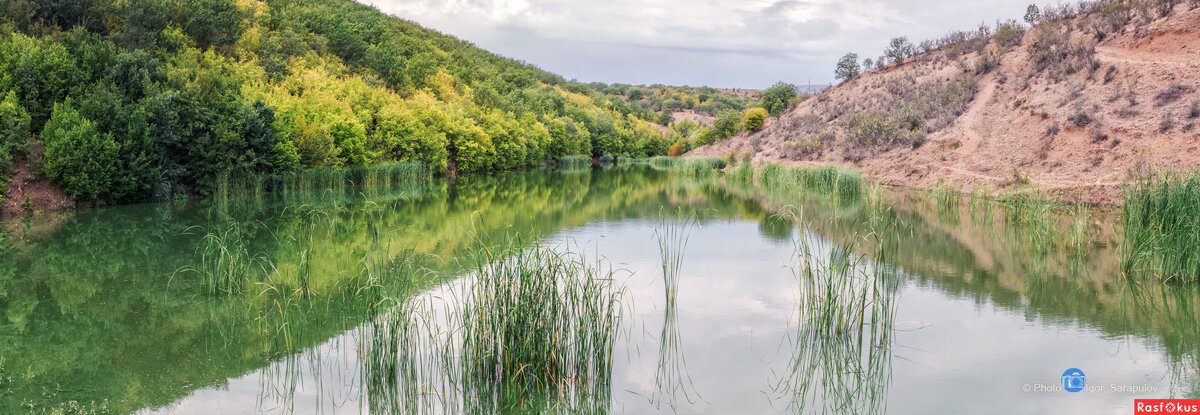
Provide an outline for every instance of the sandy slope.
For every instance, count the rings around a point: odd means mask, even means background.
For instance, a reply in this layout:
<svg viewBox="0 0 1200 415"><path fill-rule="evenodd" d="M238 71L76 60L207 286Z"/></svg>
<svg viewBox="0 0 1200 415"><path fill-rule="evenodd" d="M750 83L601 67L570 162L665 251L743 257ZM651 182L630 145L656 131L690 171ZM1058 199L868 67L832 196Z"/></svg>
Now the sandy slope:
<svg viewBox="0 0 1200 415"><path fill-rule="evenodd" d="M926 143L915 150L910 147L851 151L840 129L842 112L853 112L860 103L879 100L889 82L934 80L962 72L976 57L974 53L952 60L933 52L857 77L801 104L760 131L694 150L689 155L753 154L756 161L854 165L875 180L896 186L927 187L944 180L966 191L986 189L996 194L1025 185L1016 177L1027 177L1034 186L1053 191L1064 199L1085 199L1098 203L1116 203L1120 198L1120 187L1132 174L1150 169L1193 169L1200 165L1200 119L1188 119L1189 106L1200 97L1200 9L1188 11L1181 5L1173 16L1109 36L1095 46L1099 68L1055 80L1034 71L1027 50L1032 31L1027 32L1022 45L1006 50L997 69L977 78L977 92L967 109L949 126L929 135ZM823 117L838 137L815 153L795 150L812 135L804 133L806 117ZM1174 83L1191 89L1175 100L1160 106L1154 98ZM1080 128L1067 120L1082 108L1095 121ZM1174 126L1163 132L1163 117L1170 112ZM1048 133L1052 125L1060 126L1057 134ZM1074 35L1086 38L1078 29Z"/></svg>

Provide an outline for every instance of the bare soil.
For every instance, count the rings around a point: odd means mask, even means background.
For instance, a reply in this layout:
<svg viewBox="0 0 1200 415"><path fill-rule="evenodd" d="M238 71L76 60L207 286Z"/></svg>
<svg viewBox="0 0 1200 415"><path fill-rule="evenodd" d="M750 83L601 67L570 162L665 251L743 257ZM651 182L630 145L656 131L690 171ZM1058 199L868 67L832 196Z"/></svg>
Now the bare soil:
<svg viewBox="0 0 1200 415"><path fill-rule="evenodd" d="M951 59L936 51L917 56L902 63L871 71L831 88L768 123L759 133L742 135L688 152L689 156L751 155L755 161L797 164L833 164L856 167L873 180L890 185L922 188L945 182L964 191L988 191L994 195L1028 186L1046 190L1065 200L1112 204L1120 202L1121 186L1140 173L1168 169L1191 170L1200 165L1200 118L1189 118L1191 104L1200 99L1200 9L1188 10L1181 4L1172 16L1110 35L1095 45L1098 68L1055 79L1035 71L1028 52L1032 31L1027 31L1022 44L1003 51L998 68L977 78L977 91L968 108L948 126L928 135L922 146L862 150L845 141L840 115L888 93L885 87L898 81L927 82L971 71L977 52ZM829 119L830 138L813 151L814 135L807 120L815 118ZM1080 111L1091 119L1083 126L1073 120ZM1160 96L1172 88L1185 90L1178 97ZM1072 36L1086 38L1078 28Z"/></svg>

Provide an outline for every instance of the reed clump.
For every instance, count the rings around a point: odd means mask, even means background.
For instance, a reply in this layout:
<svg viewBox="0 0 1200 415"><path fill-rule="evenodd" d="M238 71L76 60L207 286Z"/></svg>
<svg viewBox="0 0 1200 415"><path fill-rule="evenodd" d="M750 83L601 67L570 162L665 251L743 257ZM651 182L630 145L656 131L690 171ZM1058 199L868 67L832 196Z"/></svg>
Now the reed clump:
<svg viewBox="0 0 1200 415"><path fill-rule="evenodd" d="M1121 247L1122 270L1128 275L1134 273L1149 274L1163 281L1192 283L1200 280L1200 206L1200 173L1184 174L1168 172L1142 178L1124 190L1123 215L1122 219L1123 237Z"/></svg>
<svg viewBox="0 0 1200 415"><path fill-rule="evenodd" d="M413 391L440 391L433 405L444 408L490 406L486 403L523 401L523 397L538 395L566 397L569 408L590 401L587 396L603 396L611 385L612 349L621 326L623 290L613 278L614 271L600 262L592 262L566 248L545 246L516 235L497 245L480 240L480 248L472 254L469 276L454 283L457 288L448 288L436 295L443 304L433 305L430 299L391 300L398 305L375 322L368 359L368 377L383 396L394 396L405 402L428 401L428 397L412 395Z"/></svg>
<svg viewBox="0 0 1200 415"><path fill-rule="evenodd" d="M237 177L222 176L218 178L216 196L223 198L253 196L272 193L332 190L339 190L357 186L389 186L429 177L430 171L420 162L388 162L368 166L326 167L311 169L297 172L270 174L250 174Z"/></svg>

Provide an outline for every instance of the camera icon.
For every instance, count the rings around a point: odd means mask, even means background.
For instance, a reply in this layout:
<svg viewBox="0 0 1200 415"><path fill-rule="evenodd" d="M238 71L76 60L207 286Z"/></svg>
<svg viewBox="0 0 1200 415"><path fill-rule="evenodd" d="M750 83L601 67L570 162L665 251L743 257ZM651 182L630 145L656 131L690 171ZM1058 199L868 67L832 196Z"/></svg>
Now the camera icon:
<svg viewBox="0 0 1200 415"><path fill-rule="evenodd" d="M1069 392L1078 392L1082 390L1086 387L1086 378L1083 372L1076 368L1071 368L1064 372L1061 378L1061 382L1064 389Z"/></svg>

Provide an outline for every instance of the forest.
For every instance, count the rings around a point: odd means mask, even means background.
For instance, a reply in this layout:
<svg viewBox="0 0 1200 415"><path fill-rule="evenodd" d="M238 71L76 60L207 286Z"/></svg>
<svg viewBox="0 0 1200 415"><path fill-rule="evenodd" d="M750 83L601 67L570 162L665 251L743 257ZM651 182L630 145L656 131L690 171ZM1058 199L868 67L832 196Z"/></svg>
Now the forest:
<svg viewBox="0 0 1200 415"><path fill-rule="evenodd" d="M673 130L655 124L671 125L670 111L684 106L726 115L720 136L736 134L749 101L707 89L670 90L654 102L631 98L606 85L574 82L518 61L491 54L471 44L348 0L0 0L0 185L8 182L16 165L26 166L83 203L127 203L212 194L220 177L290 173L307 169L363 166L396 161L418 161L432 171L470 172L526 168L567 156L649 157L692 148L697 137L712 140L711 128L689 123Z"/></svg>

